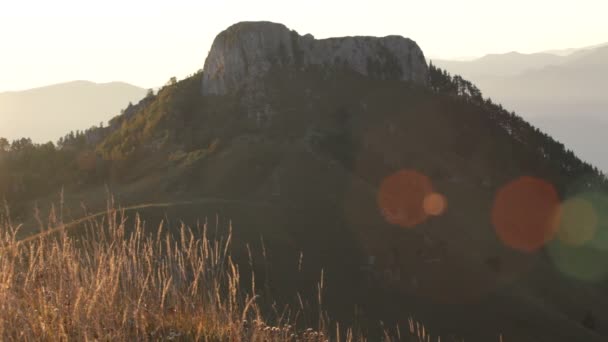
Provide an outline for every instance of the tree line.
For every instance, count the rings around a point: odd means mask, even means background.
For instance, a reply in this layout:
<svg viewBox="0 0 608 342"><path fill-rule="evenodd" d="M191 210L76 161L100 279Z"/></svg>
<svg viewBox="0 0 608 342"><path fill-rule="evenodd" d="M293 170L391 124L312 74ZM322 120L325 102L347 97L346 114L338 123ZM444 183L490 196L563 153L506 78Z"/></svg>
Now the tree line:
<svg viewBox="0 0 608 342"><path fill-rule="evenodd" d="M509 112L500 105L493 102L491 98L484 98L482 93L475 85L458 75L453 76L448 72L437 67L430 61L429 68L429 79L430 87L433 92L461 100L483 108L493 122L497 124L518 143L525 148L534 152L540 160L545 161L561 171L564 184L568 181L585 179L585 187L608 190L608 179L599 169L579 159L573 152L547 134L528 123L514 112Z"/></svg>

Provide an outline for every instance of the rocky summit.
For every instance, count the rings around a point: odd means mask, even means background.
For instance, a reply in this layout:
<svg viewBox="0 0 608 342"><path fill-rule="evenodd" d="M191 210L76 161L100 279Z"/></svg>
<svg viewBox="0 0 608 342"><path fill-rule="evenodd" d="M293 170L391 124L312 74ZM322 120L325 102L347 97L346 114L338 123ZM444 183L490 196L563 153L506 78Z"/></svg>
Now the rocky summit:
<svg viewBox="0 0 608 342"><path fill-rule="evenodd" d="M230 27L216 37L205 63L203 71L202 92L206 95L221 95L238 90L243 86L255 84L274 67L287 67L303 69L310 66L350 69L364 75L380 79L393 79L413 82L419 84L428 84L428 69L423 52L413 40L399 36L375 37L360 36L323 39L318 40L309 34L303 36L281 24L266 22L241 22Z"/></svg>

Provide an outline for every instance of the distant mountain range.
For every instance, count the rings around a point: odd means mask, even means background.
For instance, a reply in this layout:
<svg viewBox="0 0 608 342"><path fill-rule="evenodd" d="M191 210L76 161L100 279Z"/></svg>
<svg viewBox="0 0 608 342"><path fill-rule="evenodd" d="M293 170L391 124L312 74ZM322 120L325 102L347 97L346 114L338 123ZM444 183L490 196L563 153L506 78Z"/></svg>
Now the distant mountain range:
<svg viewBox="0 0 608 342"><path fill-rule="evenodd" d="M116 115L131 102L135 103L145 96L146 90L126 83L116 82L100 84L84 81L75 81L22 91L0 93L0 137L5 137L10 140L28 136L35 142L57 141L58 138L71 130L82 130L102 122L106 123L112 117Z"/></svg>
<svg viewBox="0 0 608 342"><path fill-rule="evenodd" d="M583 159L596 165L608 172L608 155L599 147L608 128L608 97L606 93L608 86L608 44L602 44L580 49L558 50L533 54L512 53L489 55L469 61L432 60L434 64L454 74L458 74L475 83L483 93L517 113L573 150Z"/></svg>

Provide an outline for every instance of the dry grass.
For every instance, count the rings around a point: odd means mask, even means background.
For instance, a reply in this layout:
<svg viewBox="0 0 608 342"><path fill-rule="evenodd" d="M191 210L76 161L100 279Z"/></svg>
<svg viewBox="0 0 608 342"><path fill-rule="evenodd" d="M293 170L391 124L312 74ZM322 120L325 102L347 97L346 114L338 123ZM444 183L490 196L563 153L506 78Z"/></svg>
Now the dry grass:
<svg viewBox="0 0 608 342"><path fill-rule="evenodd" d="M19 227L15 227L7 217L3 217L0 226L0 340L164 340L253 341L326 341L326 333L310 329L297 330L286 315L274 318L270 324L262 315L255 290L247 292L241 288L239 268L230 258L231 234L220 240L210 240L207 236L208 225L203 225L195 231L182 225L178 238L160 226L155 234L146 234L139 219L135 221L134 227L126 227L124 212L110 209L104 216L96 216L88 222L79 222L83 233L78 235L70 234L64 229L50 228L64 226L53 215L47 229L35 237L20 241L16 238Z"/></svg>
<svg viewBox="0 0 608 342"><path fill-rule="evenodd" d="M239 267L230 257L231 234L219 239L209 239L207 223L193 230L182 225L179 234L172 234L161 225L154 234L146 234L141 223L137 218L132 227L127 227L124 211L109 209L104 215L96 215L87 222L80 221L79 234L72 234L56 227L66 227L53 214L43 232L35 237L20 241L16 237L19 229L6 216L0 218L0 340L129 340L281 341L365 341L364 337L329 321L319 308L320 318L315 327L297 326L297 316L303 312L285 310L281 313L265 315L253 286L248 290L242 289ZM431 337L422 325L412 320L403 338L398 328L391 334L386 331L384 340L431 341ZM318 284L319 293L318 302L322 303L323 279Z"/></svg>

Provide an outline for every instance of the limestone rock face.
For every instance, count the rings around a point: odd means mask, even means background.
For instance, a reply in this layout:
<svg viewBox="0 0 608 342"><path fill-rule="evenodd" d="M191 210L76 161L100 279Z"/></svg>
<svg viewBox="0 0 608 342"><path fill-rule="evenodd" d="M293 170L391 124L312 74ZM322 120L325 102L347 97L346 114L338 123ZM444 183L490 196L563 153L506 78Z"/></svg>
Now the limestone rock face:
<svg viewBox="0 0 608 342"><path fill-rule="evenodd" d="M262 77L275 65L302 69L311 65L331 67L345 67L361 74L376 78L409 81L419 84L426 85L428 81L428 68L422 51L414 41L400 36L374 37L348 37L317 40L310 34L302 36L281 24L266 22L242 22L232 26L218 35L214 41L203 70L203 94L208 95L213 94L220 95L237 90L244 85L251 84Z"/></svg>

